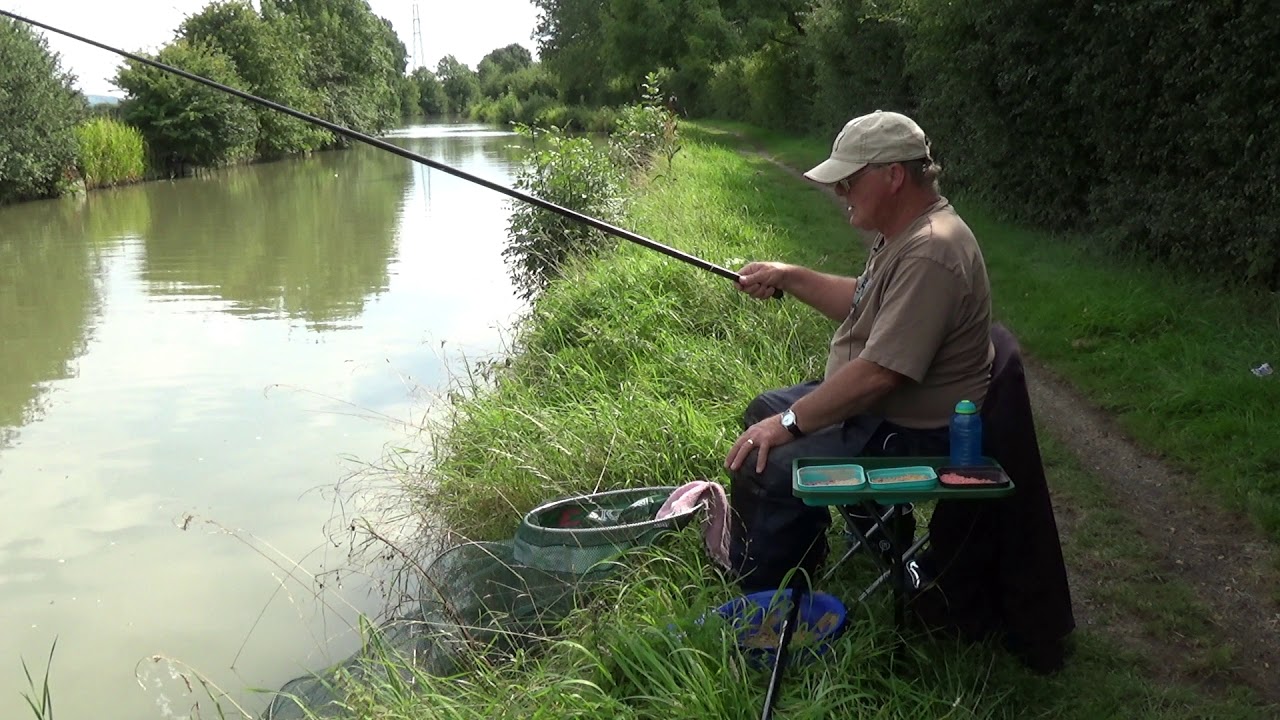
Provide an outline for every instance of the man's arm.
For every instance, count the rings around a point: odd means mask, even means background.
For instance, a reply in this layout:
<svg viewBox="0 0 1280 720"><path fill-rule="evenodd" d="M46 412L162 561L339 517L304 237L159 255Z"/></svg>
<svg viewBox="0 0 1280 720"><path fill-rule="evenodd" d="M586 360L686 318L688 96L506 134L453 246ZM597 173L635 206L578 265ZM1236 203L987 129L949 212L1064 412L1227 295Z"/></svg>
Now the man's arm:
<svg viewBox="0 0 1280 720"><path fill-rule="evenodd" d="M773 289L780 289L816 309L824 315L838 322L843 321L850 314L853 299L859 280L855 277L847 277L822 273L800 266L766 262L754 262L743 267L739 272L740 279L739 288L755 297L763 299L772 296Z"/></svg>
<svg viewBox="0 0 1280 720"><path fill-rule="evenodd" d="M865 411L876 402L908 379L903 375L861 358L856 358L843 366L811 392L796 402L792 408L795 413L797 425L805 432L812 432L842 421L851 416Z"/></svg>
<svg viewBox="0 0 1280 720"><path fill-rule="evenodd" d="M793 406L799 428L805 432L813 432L834 424L868 408L879 398L907 379L904 376L858 357L845 365L811 392L796 402ZM792 441L792 435L780 422L777 414L753 424L740 435L726 456L725 467L736 472L752 452L756 451L756 472L763 472L771 449Z"/></svg>

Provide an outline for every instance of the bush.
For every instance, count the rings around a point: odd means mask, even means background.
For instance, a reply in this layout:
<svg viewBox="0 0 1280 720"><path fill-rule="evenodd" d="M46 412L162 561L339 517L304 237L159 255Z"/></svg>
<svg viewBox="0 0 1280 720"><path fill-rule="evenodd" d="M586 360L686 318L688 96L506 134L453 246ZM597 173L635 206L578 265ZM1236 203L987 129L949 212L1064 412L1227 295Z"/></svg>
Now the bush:
<svg viewBox="0 0 1280 720"><path fill-rule="evenodd" d="M642 85L643 98L641 103L625 107L619 112L612 135L611 149L619 164L632 169L646 167L659 155L664 155L669 160L678 149L676 138L676 116L667 108L656 74L651 72Z"/></svg>
<svg viewBox="0 0 1280 720"><path fill-rule="evenodd" d="M1235 280L1244 279L1280 287L1280 251L1273 234L1280 217L1276 191L1280 149L1264 139L1269 129L1280 125L1280 104L1263 100L1280 95L1280 77L1270 70L1280 63L1280 27L1270 20L1270 4L1258 1L1180 5L1154 0L1079 3L1068 0L995 0L983 3L918 2L908 64L920 85L921 122L943 149L964 159L949 165L948 175L1004 210L1006 215L1045 226L1101 232L1111 249L1193 267Z"/></svg>
<svg viewBox="0 0 1280 720"><path fill-rule="evenodd" d="M472 104L469 114L472 119L481 122L492 124L504 125L519 121L525 121L520 101L512 94L508 93L497 98L481 98Z"/></svg>
<svg viewBox="0 0 1280 720"><path fill-rule="evenodd" d="M48 49L47 41L22 24L0 17L0 125L0 203L58 195L74 171L76 148L74 127L86 111L85 98L73 88L74 78L61 69L59 57Z"/></svg>
<svg viewBox="0 0 1280 720"><path fill-rule="evenodd" d="M1280 127L1280 75L1280 32L1271 3L1253 0L1231 3L1193 3L1184 7L1146 0L1114 1L1089 5L1090 11L1072 16L1081 48L1067 90L1091 147L1089 168L1072 162L1073 181L1087 189L1089 217L1115 247L1202 270L1210 270L1234 280L1248 279L1273 289L1280 288L1280 245L1274 232L1280 224L1280 151L1273 139L1274 128ZM1128 73L1131 68L1143 68L1138 78Z"/></svg>
<svg viewBox="0 0 1280 720"><path fill-rule="evenodd" d="M229 58L252 94L313 114L321 113L322 93L306 86L303 79L305 68L311 60L311 51L307 44L298 42L299 26L295 17L277 15L268 23L246 0L226 0L208 4L197 14L189 16L178 26L178 35L190 43L205 43L217 48ZM258 157L273 158L316 150L333 140L330 134L324 130L271 109L253 106L259 128L256 151Z"/></svg>
<svg viewBox="0 0 1280 720"><path fill-rule="evenodd" d="M745 57L737 56L716 64L712 68L707 90L711 115L730 120L747 120L750 108L745 100L748 96L748 90L745 67Z"/></svg>
<svg viewBox="0 0 1280 720"><path fill-rule="evenodd" d="M753 123L767 127L796 132L805 130L809 125L809 105L801 99L812 94L812 69L799 48L773 44L747 57L743 68L747 89L748 119Z"/></svg>
<svg viewBox="0 0 1280 720"><path fill-rule="evenodd" d="M868 0L818 0L806 20L802 50L813 73L812 106L805 129L833 135L851 118L881 109L914 114L914 103L906 73L906 28L901 18L877 9L876 3Z"/></svg>
<svg viewBox="0 0 1280 720"><path fill-rule="evenodd" d="M537 130L520 124L517 131L535 142L516 178L515 186L541 199L607 222L615 222L621 213L621 174L605 153L590 138L566 136L560 129ZM523 203L516 203L509 221L509 243L503 254L518 292L523 299L530 300L541 292L571 257L593 253L609 244L610 236L581 222Z"/></svg>
<svg viewBox="0 0 1280 720"><path fill-rule="evenodd" d="M128 92L129 97L123 104L123 115L129 123L139 128L158 158L172 170L181 165L216 166L235 162L252 157L258 126L255 111L236 97L157 69L129 60L117 73L115 83ZM178 40L159 51L159 61L224 84L243 89L244 85L230 59L216 48L205 44Z"/></svg>
<svg viewBox="0 0 1280 720"><path fill-rule="evenodd" d="M75 128L79 149L79 170L87 187L98 187L121 184L140 180L145 170L145 145L141 132L135 128L110 118L101 116L88 119Z"/></svg>
<svg viewBox="0 0 1280 720"><path fill-rule="evenodd" d="M1096 175L1093 153L1082 109L1068 97L1081 50L1080 29L1071 19L1079 4L1070 0L994 0L982 4L923 2L909 51L909 67L921 85L919 121L939 149L949 177L1013 217L1052 226L1066 227L1086 216L1087 185L1080 182ZM958 163L945 162L948 152L961 159Z"/></svg>

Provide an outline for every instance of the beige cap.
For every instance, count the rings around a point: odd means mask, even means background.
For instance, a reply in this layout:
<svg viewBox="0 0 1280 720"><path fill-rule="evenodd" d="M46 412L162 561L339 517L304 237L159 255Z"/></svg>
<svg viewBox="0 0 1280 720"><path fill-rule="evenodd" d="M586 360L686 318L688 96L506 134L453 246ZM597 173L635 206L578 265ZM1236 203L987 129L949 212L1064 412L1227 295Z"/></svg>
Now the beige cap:
<svg viewBox="0 0 1280 720"><path fill-rule="evenodd" d="M931 157L929 143L922 129L907 116L895 112L877 111L849 121L835 139L830 158L805 173L805 177L822 184L833 184L851 175L869 164L900 162Z"/></svg>

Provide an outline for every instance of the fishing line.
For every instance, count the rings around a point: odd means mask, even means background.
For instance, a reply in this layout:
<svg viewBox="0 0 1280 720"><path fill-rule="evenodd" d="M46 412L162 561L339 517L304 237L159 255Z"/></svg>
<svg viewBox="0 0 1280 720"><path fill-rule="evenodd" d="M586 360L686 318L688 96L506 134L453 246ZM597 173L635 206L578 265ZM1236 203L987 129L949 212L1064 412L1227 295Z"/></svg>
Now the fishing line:
<svg viewBox="0 0 1280 720"><path fill-rule="evenodd" d="M324 128L334 133L375 147L438 170L548 211L571 219L606 233L634 243L733 281L738 282L741 278L736 272L616 226L518 190L495 183L377 138L350 129L286 106L157 61L0 9L0 15L36 27L91 45L142 64L165 71ZM782 298L782 291L777 291L773 297Z"/></svg>

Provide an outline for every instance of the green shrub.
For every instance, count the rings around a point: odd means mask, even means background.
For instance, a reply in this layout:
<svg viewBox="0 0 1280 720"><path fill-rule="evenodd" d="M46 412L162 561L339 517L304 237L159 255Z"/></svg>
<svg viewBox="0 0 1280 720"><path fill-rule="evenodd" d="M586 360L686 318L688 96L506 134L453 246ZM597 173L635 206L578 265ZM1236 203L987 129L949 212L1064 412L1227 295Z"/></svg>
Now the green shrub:
<svg viewBox="0 0 1280 720"><path fill-rule="evenodd" d="M471 105L469 112L470 117L477 121L492 124L504 125L524 120L520 101L512 94L508 93L497 98L480 98Z"/></svg>
<svg viewBox="0 0 1280 720"><path fill-rule="evenodd" d="M891 110L912 114L914 109L905 64L907 29L900 19L870 0L817 0L805 22L806 33L803 37L803 53L813 72L812 106L804 128L823 134L834 135L849 119L878 109ZM792 101L798 103L802 95Z"/></svg>
<svg viewBox="0 0 1280 720"><path fill-rule="evenodd" d="M239 99L225 93L129 60L118 72L115 83L130 94L123 107L124 116L129 123L139 128L159 160L172 168L180 165L213 166L231 163L252 157L258 126L255 111ZM239 89L245 87L231 60L217 48L203 43L193 43L179 39L160 50L157 60Z"/></svg>
<svg viewBox="0 0 1280 720"><path fill-rule="evenodd" d="M1169 4L1161 0L1107 1L1083 4L1066 0L994 0L982 3L917 2L908 65L920 84L920 120L944 151L963 159L949 166L948 175L1010 216L1050 227L1092 230L1108 238L1108 248L1159 260L1167 260L1224 276L1280 286L1280 250L1273 231L1280 219L1276 190L1280 149L1264 139L1270 128L1280 126L1280 104L1262 99L1280 96L1280 76L1270 70L1280 64L1280 27L1270 20L1271 4L1255 0L1236 3Z"/></svg>
<svg viewBox="0 0 1280 720"><path fill-rule="evenodd" d="M566 131L609 133L615 129L619 111L609 107L588 107L579 105L567 106L547 98L542 104L537 104L530 108L526 105L523 123L542 128L554 127Z"/></svg>
<svg viewBox="0 0 1280 720"><path fill-rule="evenodd" d="M657 74L650 73L643 84L642 103L626 106L619 112L613 132L611 147L615 158L622 166L632 169L647 167L659 154L669 158L677 151L676 132L677 127L675 115L667 108Z"/></svg>
<svg viewBox="0 0 1280 720"><path fill-rule="evenodd" d="M91 118L80 124L75 130L79 148L79 166L81 175L87 187L99 187L138 181L144 175L146 152L143 137L138 129L110 118L101 116Z"/></svg>
<svg viewBox="0 0 1280 720"><path fill-rule="evenodd" d="M177 35L192 43L205 43L216 47L230 59L251 93L311 114L321 114L322 93L307 86L303 78L307 65L311 60L311 51L307 44L296 42L299 26L295 17L276 15L268 22L246 0L226 0L208 4L197 14L189 16L178 26ZM273 158L317 150L333 140L327 131L268 108L253 106L259 127L256 150L258 157Z"/></svg>
<svg viewBox="0 0 1280 720"><path fill-rule="evenodd" d="M811 94L812 70L799 47L773 44L753 53L745 60L744 73L747 87L748 119L755 124L787 131L803 131L809 123L808 119L809 105L802 100Z"/></svg>
<svg viewBox="0 0 1280 720"><path fill-rule="evenodd" d="M537 111L529 124L535 126L544 128L549 127L570 128L572 119L572 113L570 108L564 104L553 102L541 108Z"/></svg>
<svg viewBox="0 0 1280 720"><path fill-rule="evenodd" d="M26 25L0 17L0 119L0 203L58 195L73 170L76 150L74 127L86 110L85 99L73 87L74 78L61 69L59 57L50 51L46 40L32 32Z"/></svg>
<svg viewBox="0 0 1280 720"><path fill-rule="evenodd" d="M909 67L921 85L919 120L938 148L949 177L1013 217L1049 225L1066 226L1085 217L1088 179L1096 176L1094 152L1082 109L1068 97L1081 49L1080 27L1072 19L1079 5L1071 0L994 0L982 4L922 2L909 52ZM958 162L947 163L947 155L958 157Z"/></svg>
<svg viewBox="0 0 1280 720"><path fill-rule="evenodd" d="M736 56L714 65L707 89L710 114L716 117L732 120L747 120L749 107L745 99L749 95L745 73L745 57Z"/></svg>
<svg viewBox="0 0 1280 720"><path fill-rule="evenodd" d="M1280 221L1280 150L1273 138L1280 121L1280 74L1280 26L1275 22L1274 5L1260 0L1169 5L1151 0L1097 2L1071 18L1081 45L1067 90L1093 149L1089 168L1072 163L1072 181L1086 186L1090 220L1120 249L1239 279L1250 279L1273 289L1280 287L1280 246L1274 232Z"/></svg>
<svg viewBox="0 0 1280 720"><path fill-rule="evenodd" d="M516 178L516 187L544 200L607 222L615 222L621 213L621 174L605 152L589 138L568 136L558 129L538 130L519 124L516 131L533 139L534 144ZM518 292L526 301L539 294L571 256L593 253L611 242L609 236L578 221L523 203L517 203L508 223L510 243L503 252Z"/></svg>

